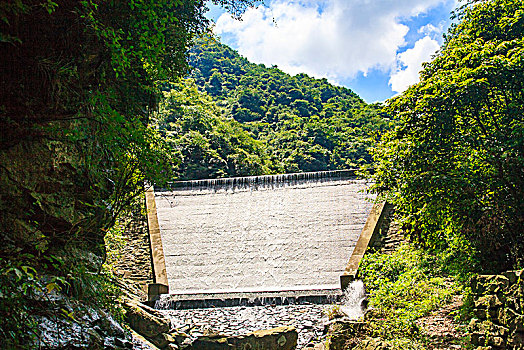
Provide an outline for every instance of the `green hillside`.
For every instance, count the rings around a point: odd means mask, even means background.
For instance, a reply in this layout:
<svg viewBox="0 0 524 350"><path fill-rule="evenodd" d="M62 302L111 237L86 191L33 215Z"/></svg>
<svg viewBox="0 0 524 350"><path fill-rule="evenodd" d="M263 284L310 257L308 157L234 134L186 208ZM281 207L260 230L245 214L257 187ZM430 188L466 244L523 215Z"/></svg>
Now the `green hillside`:
<svg viewBox="0 0 524 350"><path fill-rule="evenodd" d="M170 83L164 92L164 97L161 103L157 117L158 128L161 134L170 146L174 166L175 176L180 179L194 179L257 175L271 173L271 162L262 142L254 139L252 134L244 130L240 123L221 114L219 109L208 94L199 92L194 82L190 79L184 79L177 83Z"/></svg>
<svg viewBox="0 0 524 350"><path fill-rule="evenodd" d="M368 150L373 144L374 136L386 130L390 121L378 113L380 106L367 104L357 95L349 89L333 85L325 79L314 79L302 73L292 77L275 67L268 67L251 63L235 51L211 38L199 40L190 53L190 65L194 68L191 76L201 91L208 93L222 110L223 115L242 123L244 129L252 133L255 138L265 144L266 150L271 158L270 168L274 172L288 172L315 171L348 168L370 163L371 157Z"/></svg>

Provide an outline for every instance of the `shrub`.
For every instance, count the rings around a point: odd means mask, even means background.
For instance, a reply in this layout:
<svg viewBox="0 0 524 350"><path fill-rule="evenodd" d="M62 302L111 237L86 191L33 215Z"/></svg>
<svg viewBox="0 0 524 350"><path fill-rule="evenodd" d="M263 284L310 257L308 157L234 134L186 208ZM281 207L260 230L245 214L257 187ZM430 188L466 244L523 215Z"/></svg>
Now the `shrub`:
<svg viewBox="0 0 524 350"><path fill-rule="evenodd" d="M366 255L363 260L359 269L360 277L364 280L369 296L369 304L372 308L369 329L370 335L387 339L416 338L420 333L415 321L449 300L457 290L458 286L450 278L446 278L437 258L406 244L402 246L396 251L390 254L375 253Z"/></svg>

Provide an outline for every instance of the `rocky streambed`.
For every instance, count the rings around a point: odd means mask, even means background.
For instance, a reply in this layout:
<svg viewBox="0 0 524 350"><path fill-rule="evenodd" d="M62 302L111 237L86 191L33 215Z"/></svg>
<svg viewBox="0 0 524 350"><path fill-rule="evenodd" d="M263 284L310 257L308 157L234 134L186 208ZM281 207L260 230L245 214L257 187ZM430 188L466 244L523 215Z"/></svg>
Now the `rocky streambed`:
<svg viewBox="0 0 524 350"><path fill-rule="evenodd" d="M238 335L247 334L258 330L274 328L282 326L294 326L298 333L297 349L301 349L311 342L321 338L324 326L328 319L326 314L334 306L328 305L306 304L304 305L274 305L252 306L241 306L179 310L162 310L162 314L170 318L173 327L184 332L192 337L215 334L232 335Z"/></svg>

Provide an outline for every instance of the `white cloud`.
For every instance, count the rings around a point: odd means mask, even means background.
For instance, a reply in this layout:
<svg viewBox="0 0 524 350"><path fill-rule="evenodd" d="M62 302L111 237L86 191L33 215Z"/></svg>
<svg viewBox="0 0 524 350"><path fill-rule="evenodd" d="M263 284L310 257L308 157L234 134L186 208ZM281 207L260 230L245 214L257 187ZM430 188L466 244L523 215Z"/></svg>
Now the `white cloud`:
<svg viewBox="0 0 524 350"><path fill-rule="evenodd" d="M444 29L446 25L446 21L440 21L436 26L431 23L429 23L423 26L418 29L418 33L420 33L426 36L430 36L433 38L439 37L444 31Z"/></svg>
<svg viewBox="0 0 524 350"><path fill-rule="evenodd" d="M425 35L429 35L435 33L441 32L441 29L440 29L432 24L431 23L427 23L429 24L425 25L420 28L419 27L418 33L421 33Z"/></svg>
<svg viewBox="0 0 524 350"><path fill-rule="evenodd" d="M306 0L299 1L288 0L272 0L267 8L263 6L248 10L243 17L243 21L234 21L227 13L218 19L215 28L216 33L229 39L242 55L255 62L270 65L275 64L285 71L292 74L304 72L316 77L324 77L336 81L355 77L358 72L365 74L372 69L379 69L385 72L395 71L397 64L397 53L402 46L406 45L405 37L410 29L400 21L419 15L448 0Z"/></svg>
<svg viewBox="0 0 524 350"><path fill-rule="evenodd" d="M407 89L410 85L417 83L419 79L419 73L422 68L422 63L430 61L432 56L439 48L438 42L426 35L425 37L417 41L412 49L409 49L397 55L399 66L396 71L391 76L389 82L393 91L398 92L402 92Z"/></svg>

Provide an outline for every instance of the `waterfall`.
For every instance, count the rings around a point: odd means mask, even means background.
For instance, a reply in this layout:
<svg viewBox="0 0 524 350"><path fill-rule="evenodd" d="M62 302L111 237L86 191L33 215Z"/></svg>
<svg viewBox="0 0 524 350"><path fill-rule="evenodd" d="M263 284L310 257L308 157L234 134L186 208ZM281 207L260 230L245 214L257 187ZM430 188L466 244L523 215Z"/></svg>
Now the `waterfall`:
<svg viewBox="0 0 524 350"><path fill-rule="evenodd" d="M343 296L340 289L315 289L310 290L285 291L275 292L250 292L246 293L242 292L225 293L179 294L162 295L154 302L154 308L160 310L175 310L198 309L229 307L235 307L239 306L250 307L257 306L307 305L312 304L321 305L327 305L339 302Z"/></svg>
<svg viewBox="0 0 524 350"><path fill-rule="evenodd" d="M344 295L342 299L342 305L340 309L343 313L351 319L355 320L363 317L366 310L366 293L364 284L362 280L356 280L351 282L347 289L344 291Z"/></svg>
<svg viewBox="0 0 524 350"><path fill-rule="evenodd" d="M194 191L211 191L216 192L220 190L230 191L247 190L256 190L262 188L266 188L273 189L281 187L300 185L307 183L315 183L327 181L342 180L355 177L355 169L297 173L267 175L240 177L178 181L168 183L169 190L177 191L178 190L185 191L189 190Z"/></svg>

